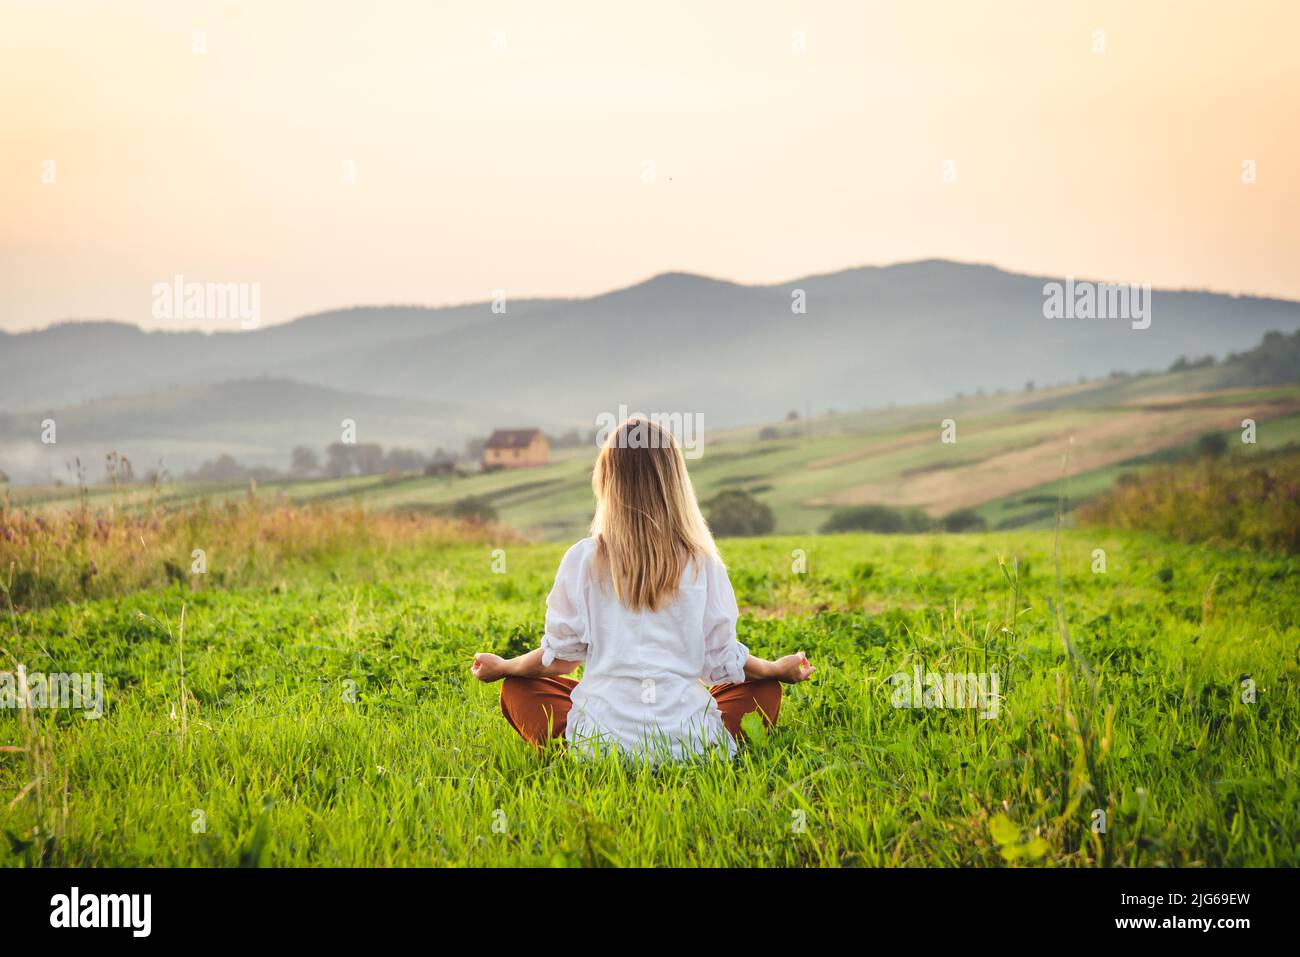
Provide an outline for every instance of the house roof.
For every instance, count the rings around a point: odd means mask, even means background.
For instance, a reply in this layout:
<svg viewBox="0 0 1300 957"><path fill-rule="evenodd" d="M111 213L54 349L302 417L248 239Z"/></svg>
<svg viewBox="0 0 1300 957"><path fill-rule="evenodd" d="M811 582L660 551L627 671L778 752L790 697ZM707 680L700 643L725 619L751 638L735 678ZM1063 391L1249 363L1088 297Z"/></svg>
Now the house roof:
<svg viewBox="0 0 1300 957"><path fill-rule="evenodd" d="M541 435L541 430L534 428L532 429L500 429L493 432L486 442L485 448L504 449L527 448L535 438Z"/></svg>

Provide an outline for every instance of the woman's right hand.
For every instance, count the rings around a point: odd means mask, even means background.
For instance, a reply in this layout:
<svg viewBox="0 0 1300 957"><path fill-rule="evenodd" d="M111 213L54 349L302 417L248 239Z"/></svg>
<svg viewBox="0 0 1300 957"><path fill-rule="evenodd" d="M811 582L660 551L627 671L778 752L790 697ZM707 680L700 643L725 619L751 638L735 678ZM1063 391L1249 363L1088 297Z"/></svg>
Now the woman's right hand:
<svg viewBox="0 0 1300 957"><path fill-rule="evenodd" d="M773 662L773 676L783 683L792 684L799 683L808 679L816 670L810 663L802 651L797 653L784 656Z"/></svg>
<svg viewBox="0 0 1300 957"><path fill-rule="evenodd" d="M471 670L474 677L481 681L488 683L494 682L507 676L508 671L507 660L497 655L489 653L476 653L474 658Z"/></svg>

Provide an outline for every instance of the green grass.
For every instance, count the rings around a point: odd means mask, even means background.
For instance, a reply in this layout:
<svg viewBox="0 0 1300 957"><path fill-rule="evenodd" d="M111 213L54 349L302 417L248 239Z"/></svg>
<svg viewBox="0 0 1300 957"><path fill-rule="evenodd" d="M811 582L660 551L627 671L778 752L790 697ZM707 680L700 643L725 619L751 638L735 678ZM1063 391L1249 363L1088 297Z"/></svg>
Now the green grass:
<svg viewBox="0 0 1300 957"><path fill-rule="evenodd" d="M507 545L507 573L492 573L492 543L350 549L279 563L264 581L228 590L165 588L5 615L1 670L21 661L30 671L103 671L108 709L98 721L63 712L0 712L0 744L30 749L0 753L0 865L993 865L1296 865L1300 823L1296 741L1300 739L1300 561L1168 543L1144 535L1072 530L1061 542L1062 614L1075 655L1070 655L1057 622L1052 534L1033 532L911 537L807 536L722 542L742 606L741 639L763 657L803 649L820 668L812 682L788 690L777 729L745 747L735 763L658 769L579 763L559 753L536 757L500 717L496 691L468 677L474 650L518 653L538 640L545 596L563 545ZM889 676L921 664L929 671L1000 672L1000 716L982 721L972 711L892 708ZM1090 831L1094 808L1107 812L1105 834ZM807 552L806 573L791 572L794 550ZM1090 570L1096 548L1106 550L1106 573ZM1254 704L1241 700L1247 675L1259 691ZM182 677L178 623L185 604Z"/></svg>

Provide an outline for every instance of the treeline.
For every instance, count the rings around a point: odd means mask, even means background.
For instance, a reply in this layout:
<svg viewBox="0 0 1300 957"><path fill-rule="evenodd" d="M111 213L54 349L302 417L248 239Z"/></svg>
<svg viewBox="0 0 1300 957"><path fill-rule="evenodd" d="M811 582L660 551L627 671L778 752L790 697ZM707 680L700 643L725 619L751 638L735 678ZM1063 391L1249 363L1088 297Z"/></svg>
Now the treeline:
<svg viewBox="0 0 1300 957"><path fill-rule="evenodd" d="M883 534L912 534L942 531L955 533L986 530L987 521L973 509L960 509L938 518L932 517L919 508L899 508L875 504L835 510L820 528L821 533L868 532ZM704 501L702 507L712 532L720 537L740 537L766 535L773 531L775 524L773 511L748 489L727 489Z"/></svg>
<svg viewBox="0 0 1300 957"><path fill-rule="evenodd" d="M458 461L440 448L430 456L410 448L394 448L387 450L377 443L350 443L336 442L326 447L322 454L306 446L295 447L291 453L288 469L280 470L267 466L252 466L243 464L230 454L224 454L202 464L186 474L185 478L192 481L215 482L266 481L289 478L340 478L362 475L376 475L417 471L445 463L450 470Z"/></svg>
<svg viewBox="0 0 1300 957"><path fill-rule="evenodd" d="M1230 384L1264 386L1284 384L1300 380L1300 329L1287 336L1277 331L1267 333L1259 346L1245 353L1228 355L1223 364L1231 368L1232 374Z"/></svg>
<svg viewBox="0 0 1300 957"><path fill-rule="evenodd" d="M1245 352L1228 354L1221 362L1209 354L1196 359L1184 356L1174 361L1167 371L1174 372L1217 367L1225 371L1225 380L1221 384L1237 386L1267 386L1293 383L1300 379L1300 329L1289 335L1276 331L1266 333L1259 345Z"/></svg>
<svg viewBox="0 0 1300 957"><path fill-rule="evenodd" d="M217 483L293 479L327 478L408 473L422 471L427 475L453 475L476 469L480 463L487 440L485 436L468 440L462 450L436 448L430 455L413 448L396 447L385 450L379 443L355 443L333 442L322 451L305 446L293 447L287 469L281 470L268 466L245 465L229 454L221 454L185 474L186 480ZM585 432L575 429L558 435L546 435L552 449L575 448L584 445L595 447L595 431Z"/></svg>
<svg viewBox="0 0 1300 957"><path fill-rule="evenodd" d="M939 517L933 517L919 508L898 508L877 504L871 504L850 508L836 510L821 527L821 531L829 534L854 531L873 532L883 534L911 534L940 531L956 533L986 530L987 522L976 510L969 508L959 509Z"/></svg>

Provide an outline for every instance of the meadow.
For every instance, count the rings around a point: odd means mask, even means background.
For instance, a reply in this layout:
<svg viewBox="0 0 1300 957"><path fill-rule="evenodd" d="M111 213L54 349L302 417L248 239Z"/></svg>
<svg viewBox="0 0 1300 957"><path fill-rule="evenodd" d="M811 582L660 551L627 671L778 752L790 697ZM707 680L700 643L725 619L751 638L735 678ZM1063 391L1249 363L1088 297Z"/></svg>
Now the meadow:
<svg viewBox="0 0 1300 957"><path fill-rule="evenodd" d="M181 564L182 575L137 574L125 560L111 589L77 595L78 577L50 551L24 601L5 603L0 670L103 672L107 707L99 720L66 710L0 712L0 865L323 865L1292 866L1299 863L1300 559L1171 542L1144 533L1077 530L905 536L791 536L721 541L742 608L739 637L759 656L804 650L820 669L812 681L788 690L776 729L754 728L736 761L655 769L531 752L500 716L496 687L475 682L467 671L473 651L522 652L540 639L543 603L564 545L523 542L501 531L418 525L368 534L363 514L327 533L278 537L274 560L249 561L266 543L237 519L222 527L235 547L211 546L204 574L190 574L190 539L136 533L152 564ZM924 672L999 673L998 716L987 719L971 708L895 708L891 675Z"/></svg>

